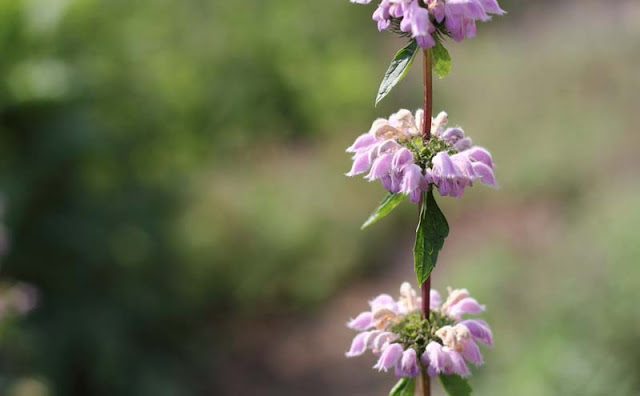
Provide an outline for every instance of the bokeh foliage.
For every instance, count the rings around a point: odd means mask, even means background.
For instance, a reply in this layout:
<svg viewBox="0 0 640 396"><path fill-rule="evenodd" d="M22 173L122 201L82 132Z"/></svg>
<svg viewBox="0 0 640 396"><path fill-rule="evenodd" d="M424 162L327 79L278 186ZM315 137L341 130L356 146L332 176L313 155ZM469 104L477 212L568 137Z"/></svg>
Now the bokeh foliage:
<svg viewBox="0 0 640 396"><path fill-rule="evenodd" d="M355 34L359 25L347 22L355 13L351 7L326 7L320 4L252 2L240 11L235 3L194 1L23 1L3 2L0 6L0 151L2 190L8 198L8 225L12 232L11 254L3 264L4 277L32 282L42 291L42 305L25 324L25 331L5 340L7 363L2 367L6 387L14 376L42 375L59 395L117 394L156 395L202 392L216 385L209 377L218 331L209 324L225 312L252 311L256 302L270 310L286 299L294 307L326 297L363 253L347 243L351 232L344 228L335 235L335 223L347 223L332 211L332 201L345 192L319 199L301 180L329 175L318 157L303 146L311 137L332 130L371 105L367 83L372 71L364 37ZM284 152L316 167L292 171L279 159ZM314 15L312 24L301 15Z"/></svg>

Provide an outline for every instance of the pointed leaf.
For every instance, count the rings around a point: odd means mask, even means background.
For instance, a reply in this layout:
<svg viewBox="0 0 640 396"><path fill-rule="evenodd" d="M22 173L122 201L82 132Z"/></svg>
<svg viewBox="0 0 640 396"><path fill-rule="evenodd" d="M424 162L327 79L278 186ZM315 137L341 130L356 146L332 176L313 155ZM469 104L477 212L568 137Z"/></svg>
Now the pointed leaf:
<svg viewBox="0 0 640 396"><path fill-rule="evenodd" d="M415 378L408 378L406 377L399 380L397 384L390 390L389 396L414 396L415 388Z"/></svg>
<svg viewBox="0 0 640 396"><path fill-rule="evenodd" d="M414 268L416 273L418 284L422 285L435 267L439 253L449 232L449 227L446 219L435 201L432 189L427 192L422 194L422 198L419 223L416 232L416 238L414 248Z"/></svg>
<svg viewBox="0 0 640 396"><path fill-rule="evenodd" d="M467 380L457 375L440 375L439 377L442 384L444 388L448 395L453 396L468 396L472 394L472 389L469 384Z"/></svg>
<svg viewBox="0 0 640 396"><path fill-rule="evenodd" d="M399 205L406 196L403 194L395 194L389 193L380 203L378 207L374 210L367 220L366 220L361 227L362 230L375 223L390 213L394 209Z"/></svg>
<svg viewBox="0 0 640 396"><path fill-rule="evenodd" d="M412 40L409 44L397 52L386 72L378 91L375 103L376 106L406 75L412 64L417 52L418 46L416 40Z"/></svg>
<svg viewBox="0 0 640 396"><path fill-rule="evenodd" d="M433 70L440 78L444 78L447 74L448 75L451 69L451 59L449 54L447 50L439 40L437 40L435 45L432 49L433 59Z"/></svg>

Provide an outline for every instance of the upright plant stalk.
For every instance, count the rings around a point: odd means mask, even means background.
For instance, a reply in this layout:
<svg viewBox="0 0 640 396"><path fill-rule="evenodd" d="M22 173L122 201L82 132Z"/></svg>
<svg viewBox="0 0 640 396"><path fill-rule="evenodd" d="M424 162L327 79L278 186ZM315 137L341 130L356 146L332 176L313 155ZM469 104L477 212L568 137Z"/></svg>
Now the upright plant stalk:
<svg viewBox="0 0 640 396"><path fill-rule="evenodd" d="M484 307L471 297L466 289L449 289L449 295L444 302L436 290L431 290L431 276L449 231L449 225L433 194L460 198L476 181L497 188L491 153L484 148L475 146L460 127L448 127L448 114L441 110L433 126L433 73L442 79L451 71L451 58L443 42L447 36L458 42L476 35L476 22L490 20L490 14L501 15L505 13L495 0L406 0L398 1L380 0L372 19L377 22L378 30L389 30L411 40L395 54L380 84L375 100L376 106L405 76L423 48L424 107L414 114L406 109L401 109L387 118L376 118L368 132L361 134L346 151L354 155L351 169L346 175L350 177L363 174L368 181L379 180L388 193L360 228L366 228L386 216L406 198L420 207L413 251L414 272L421 289L419 293L407 282L402 283L398 300L384 293L369 301L370 308L350 320L346 325L359 333L353 338L347 357L360 356L369 349L379 358L373 369L386 372L391 370L400 378L390 392L389 396L431 396L430 375L438 377L446 393L451 396L469 396L472 390L466 378L472 374L467 363L480 366L483 362L477 343L493 345L493 338L489 326L483 321L465 317L483 312ZM369 4L372 0L351 0L352 3ZM435 297L432 311L430 298L432 291ZM422 112L422 124L417 120Z"/></svg>
<svg viewBox="0 0 640 396"><path fill-rule="evenodd" d="M430 48L424 50L424 66L423 70L424 80L424 115L422 131L423 135L423 140L425 143L429 141L431 137L431 124L433 104L432 101L432 90L433 92L432 83L432 51Z"/></svg>
<svg viewBox="0 0 640 396"><path fill-rule="evenodd" d="M425 144L431 139L431 126L433 103L432 70L432 49L424 49L424 65L423 69L424 81L424 113L422 130L423 140ZM421 284L422 297L422 306L421 308L423 316L426 320L429 320L430 306L431 275ZM416 388L418 392L416 396L430 396L430 378L424 367L421 371L421 377L420 386Z"/></svg>

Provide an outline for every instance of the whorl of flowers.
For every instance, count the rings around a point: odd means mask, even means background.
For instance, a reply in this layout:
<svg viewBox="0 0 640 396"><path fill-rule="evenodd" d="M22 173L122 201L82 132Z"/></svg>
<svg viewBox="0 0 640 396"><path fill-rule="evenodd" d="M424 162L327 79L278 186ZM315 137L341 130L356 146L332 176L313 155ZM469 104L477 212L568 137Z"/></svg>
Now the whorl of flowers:
<svg viewBox="0 0 640 396"><path fill-rule="evenodd" d="M360 356L370 349L379 359L373 368L383 371L393 369L397 378L419 376L422 366L430 376L456 374L462 377L470 376L470 371L467 362L477 365L484 364L477 342L491 346L493 342L492 332L485 321L477 319L465 319L464 315L481 313L486 308L469 295L466 289L449 290L448 299L442 305L439 293L435 289L430 290L430 316L428 321L423 318L420 310L421 300L409 283L403 283L400 289L400 296L397 301L384 293L369 302L371 310L363 312L347 323L348 327L359 332L354 338L346 357Z"/></svg>
<svg viewBox="0 0 640 396"><path fill-rule="evenodd" d="M380 180L385 189L395 194L402 193L410 196L411 202L418 203L422 192L435 185L442 196L462 197L465 188L472 185L474 180L478 180L490 186L497 187L493 169L493 161L491 155L486 149L472 145L471 139L465 136L464 132L460 127L446 128L448 117L444 111L431 120L431 139L425 144L421 136L420 129L424 115L423 109L416 111L415 117L409 110L401 109L387 119L376 119L368 132L359 136L346 151L354 154L352 167L346 176L354 176L369 171L366 177L369 181Z"/></svg>
<svg viewBox="0 0 640 396"><path fill-rule="evenodd" d="M434 36L441 34L450 36L456 41L460 41L466 38L476 37L476 21L487 21L491 19L490 14L501 15L505 13L500 7L496 0L382 0L373 14L372 19L377 22L379 31L390 29L404 35L408 35L415 39L422 48L432 48L435 44ZM353 3L369 4L372 0L349 0Z"/></svg>

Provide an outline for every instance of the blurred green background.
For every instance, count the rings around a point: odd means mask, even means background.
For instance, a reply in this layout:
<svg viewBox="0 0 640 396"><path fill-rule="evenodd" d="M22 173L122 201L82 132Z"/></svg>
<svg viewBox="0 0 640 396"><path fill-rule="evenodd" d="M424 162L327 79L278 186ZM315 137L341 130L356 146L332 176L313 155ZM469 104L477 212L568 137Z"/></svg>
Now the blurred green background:
<svg viewBox="0 0 640 396"><path fill-rule="evenodd" d="M370 18L374 6L354 6L346 0L315 1L127 0L3 0L0 4L0 190L4 197L11 248L0 273L5 282L26 281L40 290L40 307L24 318L0 326L0 394L12 396L93 395L385 395L395 379L370 370L375 358L344 359L352 334L343 323L366 307L366 299L381 292L396 294L400 281L413 279L410 252L417 209L408 204L369 231L358 227L384 193L380 186L342 176L351 166L343 149L375 119L403 107L421 107L420 71L416 67L401 86L376 109L372 104L380 78L402 39L377 32ZM509 15L479 26L478 38L449 46L454 61L451 76L435 82L435 110L447 109L452 124L461 124L476 143L492 149L500 191L476 187L459 200L440 199L453 228L433 278L435 288L466 287L489 308L486 316L496 335L496 348L484 351L487 364L470 380L479 395L640 395L640 208L639 103L640 7L637 1L501 1Z"/></svg>

